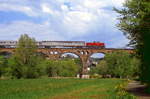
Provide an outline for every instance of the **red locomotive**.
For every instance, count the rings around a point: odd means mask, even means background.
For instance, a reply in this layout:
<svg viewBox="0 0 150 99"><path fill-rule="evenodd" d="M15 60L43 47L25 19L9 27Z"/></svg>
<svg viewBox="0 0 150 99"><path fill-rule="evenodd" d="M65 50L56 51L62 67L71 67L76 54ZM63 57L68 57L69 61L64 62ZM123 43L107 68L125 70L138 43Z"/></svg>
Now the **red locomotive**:
<svg viewBox="0 0 150 99"><path fill-rule="evenodd" d="M105 44L100 42L90 42L86 43L87 48L88 47L95 48L105 48Z"/></svg>

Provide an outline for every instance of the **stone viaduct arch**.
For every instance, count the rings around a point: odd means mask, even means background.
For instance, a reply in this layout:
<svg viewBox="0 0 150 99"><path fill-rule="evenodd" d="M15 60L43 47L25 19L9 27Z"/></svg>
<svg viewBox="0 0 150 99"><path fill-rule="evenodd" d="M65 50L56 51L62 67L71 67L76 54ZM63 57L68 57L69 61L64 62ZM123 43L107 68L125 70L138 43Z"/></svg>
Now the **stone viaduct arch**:
<svg viewBox="0 0 150 99"><path fill-rule="evenodd" d="M56 60L60 59L61 55L65 53L73 53L77 55L77 57L78 55L82 63L82 74L81 72L82 78L87 78L88 76L88 72L87 67L88 69L88 65L87 63L90 57L93 53L101 53L105 54L107 53L111 53L115 51L125 51L130 53L134 53L134 50L130 49L115 49L111 48L99 49L94 49L78 48L56 48L46 49L42 48L44 49L38 49L37 52L42 53L46 55L47 55L48 59L52 59ZM0 48L0 52L4 52L2 51L13 53L15 52L15 49L13 48Z"/></svg>

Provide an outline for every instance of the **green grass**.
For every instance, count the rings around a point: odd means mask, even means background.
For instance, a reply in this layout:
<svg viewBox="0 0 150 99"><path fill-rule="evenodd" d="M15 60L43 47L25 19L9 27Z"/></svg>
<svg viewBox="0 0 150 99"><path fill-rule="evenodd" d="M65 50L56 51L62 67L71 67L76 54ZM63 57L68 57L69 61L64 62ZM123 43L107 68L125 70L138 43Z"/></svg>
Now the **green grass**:
<svg viewBox="0 0 150 99"><path fill-rule="evenodd" d="M116 94L115 90L115 86L125 81L118 79L57 79L45 78L43 79L33 79L9 80L0 80L0 99L113 99L113 98Z"/></svg>

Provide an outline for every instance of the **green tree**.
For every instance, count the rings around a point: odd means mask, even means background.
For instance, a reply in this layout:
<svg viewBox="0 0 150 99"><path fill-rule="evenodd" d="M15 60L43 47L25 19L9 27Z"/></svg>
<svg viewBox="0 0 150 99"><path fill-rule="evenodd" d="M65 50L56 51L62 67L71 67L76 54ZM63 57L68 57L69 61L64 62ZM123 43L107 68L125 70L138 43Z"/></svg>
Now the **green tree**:
<svg viewBox="0 0 150 99"><path fill-rule="evenodd" d="M101 60L96 66L97 67L92 67L90 71L90 73L91 75L98 74L103 76L104 78L106 74L107 76L108 72L108 68L107 63L105 60Z"/></svg>
<svg viewBox="0 0 150 99"><path fill-rule="evenodd" d="M75 58L74 61L75 63L78 67L78 74L81 74L82 72L82 63L80 58Z"/></svg>
<svg viewBox="0 0 150 99"><path fill-rule="evenodd" d="M130 63L131 67L130 70L129 75L138 76L139 76L140 72L140 68L139 68L141 64L139 59L135 57L134 56L131 60L131 65Z"/></svg>
<svg viewBox="0 0 150 99"><path fill-rule="evenodd" d="M141 62L140 70L141 74L140 72L141 81L146 82L150 84L150 76L149 78L150 72L150 60L149 62L150 56L150 51L149 53L150 47L150 1L148 0L127 0L125 4L124 5L123 9L119 10L115 9L120 15L118 19L119 19L120 23L119 22L118 26L122 32L123 31L126 36L131 40L130 45L137 49L137 55L139 58Z"/></svg>
<svg viewBox="0 0 150 99"><path fill-rule="evenodd" d="M74 61L75 60L68 59L64 59L66 60L58 60L60 61L56 60L46 60L41 64L43 68L44 66L45 68L45 70L48 76L51 77L55 77L59 76L66 77L73 77L77 75L75 74L77 74L79 70L78 71L79 67Z"/></svg>
<svg viewBox="0 0 150 99"><path fill-rule="evenodd" d="M75 60L67 59L69 60L64 60L60 61L60 65L62 68L61 73L60 71L60 76L67 77L75 77L77 74L79 70L79 66L73 61Z"/></svg>
<svg viewBox="0 0 150 99"><path fill-rule="evenodd" d="M8 65L8 58L4 57L5 56L0 56L0 78L1 76L6 77L11 76L11 69Z"/></svg>
<svg viewBox="0 0 150 99"><path fill-rule="evenodd" d="M138 59L134 56L126 52L121 51L117 51L115 52L106 54L103 60L100 61L96 67L92 67L90 71L91 76L92 75L95 74L99 74L103 76L104 77L108 77L106 76L111 77L109 76L113 77L128 78L137 77L139 74L139 67L140 63L139 59Z"/></svg>
<svg viewBox="0 0 150 99"><path fill-rule="evenodd" d="M45 60L44 63L40 64L43 65L45 67L46 75L47 73L48 77L54 77L59 76L60 70L61 72L61 67L60 67L58 62L53 60Z"/></svg>
<svg viewBox="0 0 150 99"><path fill-rule="evenodd" d="M40 76L40 67L39 69L38 65L40 61L40 57L39 57L36 52L37 48L36 46L36 42L34 38L31 38L26 34L23 35L22 34L18 42L17 47L13 56L10 60L9 62L12 68L12 75L18 78L22 78L20 77L27 78L35 78Z"/></svg>
<svg viewBox="0 0 150 99"><path fill-rule="evenodd" d="M128 53L127 52L118 51L116 52L111 53L107 54L106 53L105 60L107 63L108 73L112 75L113 76L117 77L124 78L132 77L133 75L134 74L138 72L138 70L139 62Z"/></svg>
<svg viewBox="0 0 150 99"><path fill-rule="evenodd" d="M109 70L107 63L105 60L101 60L98 65L97 67L99 67L99 74L103 75L104 76L108 74L108 70Z"/></svg>
<svg viewBox="0 0 150 99"><path fill-rule="evenodd" d="M4 57L2 56L0 56L0 78L4 72L4 68L6 64L5 64L4 60L5 61Z"/></svg>

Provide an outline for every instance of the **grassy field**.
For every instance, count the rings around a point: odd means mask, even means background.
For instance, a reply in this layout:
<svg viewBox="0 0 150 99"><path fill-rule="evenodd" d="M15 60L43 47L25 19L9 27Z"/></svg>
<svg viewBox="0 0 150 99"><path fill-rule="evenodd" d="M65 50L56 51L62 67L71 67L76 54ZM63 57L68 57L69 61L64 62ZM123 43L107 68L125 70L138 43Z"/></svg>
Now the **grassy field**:
<svg viewBox="0 0 150 99"><path fill-rule="evenodd" d="M113 99L113 98L116 94L115 89L114 87L119 84L124 82L123 80L115 79L57 79L45 78L43 79L30 79L12 80L0 80L0 99Z"/></svg>

